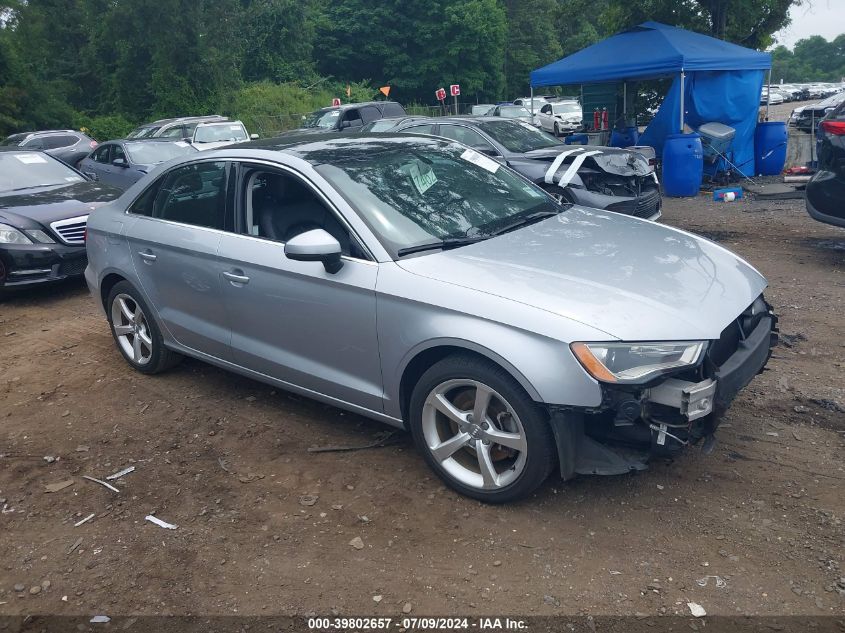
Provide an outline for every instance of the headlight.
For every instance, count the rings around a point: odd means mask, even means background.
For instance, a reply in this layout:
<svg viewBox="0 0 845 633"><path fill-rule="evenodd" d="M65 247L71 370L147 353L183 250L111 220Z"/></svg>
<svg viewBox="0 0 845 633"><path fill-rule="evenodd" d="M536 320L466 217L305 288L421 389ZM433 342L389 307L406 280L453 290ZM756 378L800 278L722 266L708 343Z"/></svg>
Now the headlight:
<svg viewBox="0 0 845 633"><path fill-rule="evenodd" d="M47 244L54 243L56 242L44 231L39 229L26 229L24 232L34 241L38 243L43 243Z"/></svg>
<svg viewBox="0 0 845 633"><path fill-rule="evenodd" d="M0 243L5 244L31 244L32 242L26 235L17 229L8 225L0 224Z"/></svg>
<svg viewBox="0 0 845 633"><path fill-rule="evenodd" d="M601 382L631 384L643 383L655 377L676 369L697 365L705 348L705 342L701 341L686 342L594 343L575 342L570 345L571 350L590 375Z"/></svg>

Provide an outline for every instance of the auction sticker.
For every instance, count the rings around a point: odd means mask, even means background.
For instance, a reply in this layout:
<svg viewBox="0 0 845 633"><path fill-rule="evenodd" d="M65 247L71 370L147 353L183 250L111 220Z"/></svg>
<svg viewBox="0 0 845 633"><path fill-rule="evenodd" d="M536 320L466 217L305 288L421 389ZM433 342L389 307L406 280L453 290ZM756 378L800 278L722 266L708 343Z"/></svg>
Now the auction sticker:
<svg viewBox="0 0 845 633"><path fill-rule="evenodd" d="M15 154L15 157L21 162L27 164L45 163L48 161L44 157L38 154Z"/></svg>
<svg viewBox="0 0 845 633"><path fill-rule="evenodd" d="M468 149L461 154L461 158L478 166L492 173L496 173L500 166L498 162L471 149Z"/></svg>
<svg viewBox="0 0 845 633"><path fill-rule="evenodd" d="M434 185L437 181L436 175L429 165L414 162L409 167L409 174L415 187L420 194L424 193Z"/></svg>

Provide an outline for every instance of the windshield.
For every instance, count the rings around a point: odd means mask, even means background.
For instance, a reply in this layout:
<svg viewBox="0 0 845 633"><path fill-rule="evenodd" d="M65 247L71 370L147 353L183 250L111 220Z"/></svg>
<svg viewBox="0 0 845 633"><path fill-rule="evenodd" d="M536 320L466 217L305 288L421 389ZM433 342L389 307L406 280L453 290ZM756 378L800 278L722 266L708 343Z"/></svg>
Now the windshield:
<svg viewBox="0 0 845 633"><path fill-rule="evenodd" d="M224 124L202 125L197 126L194 136L194 142L198 143L221 142L234 142L245 141L248 137L245 128L241 123L236 124L226 123Z"/></svg>
<svg viewBox="0 0 845 633"><path fill-rule="evenodd" d="M137 138L149 138L153 137L156 132L160 129L160 126L143 126L136 129L129 133L126 138L130 139Z"/></svg>
<svg viewBox="0 0 845 633"><path fill-rule="evenodd" d="M552 107L554 114L561 114L576 113L581 115L581 106L576 103L562 103L560 104L554 104Z"/></svg>
<svg viewBox="0 0 845 633"><path fill-rule="evenodd" d="M443 143L409 144L406 139L386 141L355 157L316 166L316 170L328 180L348 201L370 227L394 258L400 249L455 238L481 238L510 223L517 217L542 211L562 211L561 207L543 191L491 158L460 145Z"/></svg>
<svg viewBox="0 0 845 633"><path fill-rule="evenodd" d="M171 142L143 141L141 142L127 143L125 146L132 163L144 165L154 164L167 161L174 158L188 154L197 150L187 143L183 142Z"/></svg>
<svg viewBox="0 0 845 633"><path fill-rule="evenodd" d="M0 153L0 192L44 186L61 185L85 181L83 177L61 162L49 156L34 152L4 152Z"/></svg>
<svg viewBox="0 0 845 633"><path fill-rule="evenodd" d="M563 142L533 126L520 121L488 121L479 127L497 142L511 152L518 153L523 153L535 150L561 146Z"/></svg>
<svg viewBox="0 0 845 633"><path fill-rule="evenodd" d="M525 107L521 106L503 106L499 108L499 116L510 118L525 117L530 117L531 115L529 111Z"/></svg>
<svg viewBox="0 0 845 633"><path fill-rule="evenodd" d="M324 128L326 129L335 127L339 119L340 114L340 110L335 109L333 110L320 110L307 115L301 127L304 128Z"/></svg>

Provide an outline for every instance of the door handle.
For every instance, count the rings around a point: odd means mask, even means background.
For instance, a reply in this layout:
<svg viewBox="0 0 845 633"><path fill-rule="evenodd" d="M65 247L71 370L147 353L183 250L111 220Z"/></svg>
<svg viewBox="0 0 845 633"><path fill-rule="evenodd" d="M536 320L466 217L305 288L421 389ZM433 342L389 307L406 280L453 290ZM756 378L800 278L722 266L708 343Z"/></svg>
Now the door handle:
<svg viewBox="0 0 845 633"><path fill-rule="evenodd" d="M233 283L242 284L247 284L250 279L248 276L240 275L230 272L222 272L223 276L228 280Z"/></svg>
<svg viewBox="0 0 845 633"><path fill-rule="evenodd" d="M141 258L146 262L152 263L153 262L158 258L155 254L148 252L144 252L142 251L138 253Z"/></svg>

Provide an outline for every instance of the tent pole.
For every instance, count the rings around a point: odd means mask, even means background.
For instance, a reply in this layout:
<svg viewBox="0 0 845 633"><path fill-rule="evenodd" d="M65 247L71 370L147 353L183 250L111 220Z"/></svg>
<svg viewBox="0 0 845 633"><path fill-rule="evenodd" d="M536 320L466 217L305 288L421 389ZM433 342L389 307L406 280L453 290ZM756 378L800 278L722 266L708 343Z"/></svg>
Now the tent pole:
<svg viewBox="0 0 845 633"><path fill-rule="evenodd" d="M533 121L534 113L534 97L533 84L532 86L531 84L530 89L531 110L532 119Z"/></svg>
<svg viewBox="0 0 845 633"><path fill-rule="evenodd" d="M623 80L623 115L627 126L627 82Z"/></svg>
<svg viewBox="0 0 845 633"><path fill-rule="evenodd" d="M768 72L767 94L766 109L765 120L768 121L769 119L769 108L770 100L771 78L771 67Z"/></svg>
<svg viewBox="0 0 845 633"><path fill-rule="evenodd" d="M684 115L685 105L684 101L685 97L685 74L683 69L680 74L680 133L683 133L684 129Z"/></svg>

